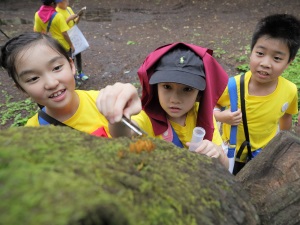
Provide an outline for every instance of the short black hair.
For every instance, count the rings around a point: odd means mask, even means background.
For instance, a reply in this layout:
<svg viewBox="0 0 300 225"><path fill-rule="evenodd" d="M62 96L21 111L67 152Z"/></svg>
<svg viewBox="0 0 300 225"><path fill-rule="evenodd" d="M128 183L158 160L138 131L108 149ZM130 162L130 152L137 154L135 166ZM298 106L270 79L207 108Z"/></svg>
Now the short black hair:
<svg viewBox="0 0 300 225"><path fill-rule="evenodd" d="M48 6L52 4L52 3L56 3L55 0L42 0L40 1L44 4L42 5L47 5Z"/></svg>
<svg viewBox="0 0 300 225"><path fill-rule="evenodd" d="M269 37L283 40L287 45L289 49L290 54L289 58L289 62L294 59L297 53L300 46L300 20L293 15L285 14L275 14L262 18L257 24L254 32L252 38L251 47L251 51L253 50L254 46L259 38L265 35L269 36Z"/></svg>

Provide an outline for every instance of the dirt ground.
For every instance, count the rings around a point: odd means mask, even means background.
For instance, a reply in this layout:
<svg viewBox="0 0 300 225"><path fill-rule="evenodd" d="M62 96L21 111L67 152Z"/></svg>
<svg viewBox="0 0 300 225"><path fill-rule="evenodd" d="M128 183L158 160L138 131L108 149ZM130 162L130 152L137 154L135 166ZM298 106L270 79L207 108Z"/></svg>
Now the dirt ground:
<svg viewBox="0 0 300 225"><path fill-rule="evenodd" d="M300 0L263 0L259 1L247 0L146 0L142 1L134 0L70 0L70 5L75 12L84 6L88 7L86 13L79 25L90 45L89 49L83 52L84 72L91 78L81 85L80 89L99 89L116 81L138 83L137 70L147 55L159 46L169 43L181 41L207 47L215 51L215 56L230 76L237 73L235 66L239 63L235 60L246 54L246 48L250 43L251 35L255 25L260 18L273 13L290 13L300 17ZM31 31L33 27L33 20L34 14L41 4L39 0L16 1L8 0L0 0L0 29L5 33L0 33L0 45L4 44L7 39L5 35L12 37L26 31ZM13 96L15 101L27 97L14 87L13 83L8 77L4 70L0 68L0 88ZM1 91L0 98L0 103L5 102L5 95ZM0 128L3 129L9 125Z"/></svg>

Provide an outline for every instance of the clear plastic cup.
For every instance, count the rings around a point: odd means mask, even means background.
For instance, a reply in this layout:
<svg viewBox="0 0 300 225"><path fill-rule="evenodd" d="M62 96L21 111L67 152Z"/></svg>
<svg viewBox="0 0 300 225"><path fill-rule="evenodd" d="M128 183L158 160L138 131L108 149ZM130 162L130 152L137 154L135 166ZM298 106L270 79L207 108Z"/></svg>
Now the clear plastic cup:
<svg viewBox="0 0 300 225"><path fill-rule="evenodd" d="M204 128L200 127L195 127L193 131L192 141L191 139L189 149L191 151L195 151L200 144L204 137L206 132L205 132Z"/></svg>

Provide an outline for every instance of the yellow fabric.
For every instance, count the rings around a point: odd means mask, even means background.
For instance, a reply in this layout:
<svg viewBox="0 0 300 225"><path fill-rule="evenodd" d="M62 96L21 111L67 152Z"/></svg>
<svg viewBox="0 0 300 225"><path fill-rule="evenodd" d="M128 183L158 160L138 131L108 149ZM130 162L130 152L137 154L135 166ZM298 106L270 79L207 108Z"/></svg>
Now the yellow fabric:
<svg viewBox="0 0 300 225"><path fill-rule="evenodd" d="M183 145L184 145L187 149L186 142L190 142L192 137L192 133L196 123L198 107L198 103L196 103L194 107L189 111L185 122L186 126L182 126L171 121L170 122L173 128L174 129ZM135 121L139 126L141 128L148 133L149 136L158 138L163 139L162 135L155 136L150 118L148 116L144 111L141 111L138 115L132 116L131 119ZM216 121L214 118L214 126L215 128L212 142L218 145L222 145L222 140L221 136L217 127Z"/></svg>
<svg viewBox="0 0 300 225"><path fill-rule="evenodd" d="M268 143L277 133L279 124L279 119L286 113L291 114L296 114L298 111L298 102L297 89L296 85L280 76L278 79L278 84L274 92L266 96L252 96L248 94L248 87L251 76L251 72L250 71L245 74L245 101L247 121L250 140L252 151L260 148L264 148ZM230 107L230 103L228 90L228 86L218 101L218 104L224 107ZM237 142L237 150L240 146L245 140L243 124L242 122L238 125ZM222 137L224 141L228 141L230 136L230 125L224 123L222 127L223 131ZM241 108L240 103L240 76L236 76L237 89L238 95L238 108ZM245 162L247 155L247 151L245 148L240 161Z"/></svg>
<svg viewBox="0 0 300 225"><path fill-rule="evenodd" d="M108 122L104 116L100 113L96 105L96 100L99 94L99 91L90 91L76 90L80 100L79 106L76 112L72 117L65 121L63 123L77 130L91 134L103 126L105 130L109 137L111 137L109 133L108 126ZM27 122L26 126L40 126L38 119L38 113L31 118Z"/></svg>
<svg viewBox="0 0 300 225"><path fill-rule="evenodd" d="M67 7L67 9L62 9L58 7L56 7L56 10L59 14L60 12L63 17L64 17L65 21L71 16L69 15L73 15L75 14L71 8L72 7ZM74 20L70 20L67 24L68 24L69 28L73 27L75 24Z"/></svg>
<svg viewBox="0 0 300 225"><path fill-rule="evenodd" d="M68 43L65 39L62 33L63 32L65 32L70 29L64 18L60 13L57 13L53 19L51 24L49 32L50 32L52 37L58 41L65 49L67 51L69 51L70 47ZM45 33L47 32L47 28L49 21L47 23L43 23L38 14L38 12L35 13L34 26L34 31L37 32Z"/></svg>

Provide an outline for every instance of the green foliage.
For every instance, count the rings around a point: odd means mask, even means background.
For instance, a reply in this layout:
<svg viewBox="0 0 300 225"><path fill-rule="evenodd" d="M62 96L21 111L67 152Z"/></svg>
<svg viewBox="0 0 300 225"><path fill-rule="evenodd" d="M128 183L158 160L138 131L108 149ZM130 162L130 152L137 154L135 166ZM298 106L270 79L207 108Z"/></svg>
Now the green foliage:
<svg viewBox="0 0 300 225"><path fill-rule="evenodd" d="M243 64L239 65L236 67L239 72L246 72L250 70L249 64L247 63L248 64Z"/></svg>
<svg viewBox="0 0 300 225"><path fill-rule="evenodd" d="M290 65L284 72L282 75L284 77L297 85L298 89L300 88L300 78L299 80L300 74L300 52L299 50L294 60Z"/></svg>
<svg viewBox="0 0 300 225"><path fill-rule="evenodd" d="M221 58L222 55L227 53L226 52L224 49L217 47L219 48L216 48L213 52L214 57L217 58Z"/></svg>
<svg viewBox="0 0 300 225"><path fill-rule="evenodd" d="M13 97L9 95L4 91L2 91L5 97L5 102L4 104L0 104L0 114L2 115L0 119L0 124L3 125L7 124L8 121L12 121L14 122L10 125L13 127L19 126L23 126L27 121L30 117L31 117L37 112L38 108L36 103L32 102L30 98L23 100L17 101L13 101Z"/></svg>
<svg viewBox="0 0 300 225"><path fill-rule="evenodd" d="M133 41L129 41L128 40L127 45L135 45L137 43Z"/></svg>
<svg viewBox="0 0 300 225"><path fill-rule="evenodd" d="M300 74L300 51L298 51L296 56L294 60L287 69L286 69L282 75L284 77L290 81L296 84L298 91L298 109L300 106L300 78L299 80ZM296 123L298 119L298 115L293 115L293 122Z"/></svg>
<svg viewBox="0 0 300 225"><path fill-rule="evenodd" d="M249 59L250 49L250 45L248 45L239 49L243 53L236 58L236 62L242 63L244 64L241 64L236 67L239 72L246 72L250 69L249 66Z"/></svg>

